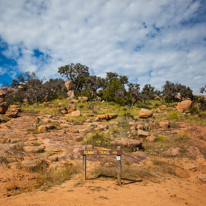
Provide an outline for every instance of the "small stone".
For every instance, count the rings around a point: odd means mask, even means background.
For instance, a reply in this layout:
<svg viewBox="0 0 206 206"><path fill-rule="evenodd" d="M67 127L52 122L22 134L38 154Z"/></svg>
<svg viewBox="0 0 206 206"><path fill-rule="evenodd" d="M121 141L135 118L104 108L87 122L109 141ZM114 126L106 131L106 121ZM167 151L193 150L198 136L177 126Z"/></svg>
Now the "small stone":
<svg viewBox="0 0 206 206"><path fill-rule="evenodd" d="M138 136L142 136L145 137L149 136L149 132L144 131L140 129L138 129Z"/></svg>
<svg viewBox="0 0 206 206"><path fill-rule="evenodd" d="M14 185L10 184L9 183L6 187L6 188L8 191L15 190L18 188Z"/></svg>
<svg viewBox="0 0 206 206"><path fill-rule="evenodd" d="M48 127L44 125L40 125L42 126L38 127L38 132L45 133L43 132L48 132Z"/></svg>
<svg viewBox="0 0 206 206"><path fill-rule="evenodd" d="M152 134L152 135L147 137L146 140L148 142L153 142L158 138L156 136Z"/></svg>
<svg viewBox="0 0 206 206"><path fill-rule="evenodd" d="M163 122L159 122L159 126L162 128L165 128L166 129L170 127L170 122L168 121L161 121Z"/></svg>
<svg viewBox="0 0 206 206"><path fill-rule="evenodd" d="M134 122L129 122L129 126L135 126L137 124Z"/></svg>
<svg viewBox="0 0 206 206"><path fill-rule="evenodd" d="M63 114L67 114L68 112L67 108L66 107L62 107L58 110Z"/></svg>
<svg viewBox="0 0 206 206"><path fill-rule="evenodd" d="M73 111L71 114L71 116L77 117L81 115L81 114L80 110L76 110L78 111Z"/></svg>
<svg viewBox="0 0 206 206"><path fill-rule="evenodd" d="M26 160L22 161L22 167L29 168L35 168L37 166L38 162L35 160Z"/></svg>
<svg viewBox="0 0 206 206"><path fill-rule="evenodd" d="M136 130L137 129L135 125L130 128L132 130Z"/></svg>
<svg viewBox="0 0 206 206"><path fill-rule="evenodd" d="M45 147L43 146L26 146L22 148L25 150L23 151L35 153L39 152L43 152Z"/></svg>
<svg viewBox="0 0 206 206"><path fill-rule="evenodd" d="M144 125L138 125L137 128L138 129L144 130Z"/></svg>
<svg viewBox="0 0 206 206"><path fill-rule="evenodd" d="M58 161L58 156L54 155L53 155L48 158L48 159L53 162Z"/></svg>
<svg viewBox="0 0 206 206"><path fill-rule="evenodd" d="M168 107L165 105L161 105L160 108L162 109L166 109Z"/></svg>

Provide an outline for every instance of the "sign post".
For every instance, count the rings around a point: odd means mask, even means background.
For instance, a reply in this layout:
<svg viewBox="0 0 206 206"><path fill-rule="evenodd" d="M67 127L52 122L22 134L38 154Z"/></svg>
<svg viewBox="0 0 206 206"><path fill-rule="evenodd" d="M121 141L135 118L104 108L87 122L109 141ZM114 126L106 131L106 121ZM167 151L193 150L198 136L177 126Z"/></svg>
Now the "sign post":
<svg viewBox="0 0 206 206"><path fill-rule="evenodd" d="M118 181L118 184L121 185L121 157L122 153L120 145L119 147L118 145L117 150L92 150L94 149L90 150L86 150L86 148L87 147L83 146L81 151L80 151L82 156L82 160L83 174L83 181L87 180L86 179L86 155L116 155L117 157L117 161L118 173L117 177Z"/></svg>
<svg viewBox="0 0 206 206"><path fill-rule="evenodd" d="M83 174L83 181L87 180L86 179L86 155L83 155L82 158ZM84 145L82 148L83 151L87 149L86 148Z"/></svg>
<svg viewBox="0 0 206 206"><path fill-rule="evenodd" d="M117 160L118 174L118 184L121 185L121 156L117 156ZM116 148L121 151L121 147L119 146Z"/></svg>

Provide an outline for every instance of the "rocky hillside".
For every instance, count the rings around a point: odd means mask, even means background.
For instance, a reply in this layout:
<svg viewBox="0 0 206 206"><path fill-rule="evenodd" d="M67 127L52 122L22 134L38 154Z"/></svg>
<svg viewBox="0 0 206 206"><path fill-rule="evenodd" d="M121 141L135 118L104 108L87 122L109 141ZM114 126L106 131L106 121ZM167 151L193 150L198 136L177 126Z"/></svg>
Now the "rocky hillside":
<svg viewBox="0 0 206 206"><path fill-rule="evenodd" d="M109 103L98 101L88 102L87 97L80 97L76 100L71 98L67 99L59 99L39 104L9 105L9 109L5 102L0 104L0 167L1 171L0 180L0 198L4 198L27 191L31 191L39 189L46 190L69 179L77 178L81 182L81 165L82 157L80 153L82 146L92 149L115 149L120 145L123 151L122 160L122 184L127 180L137 181L141 179L141 181L152 181L160 179L164 182L164 178L177 178L180 182L184 179L197 182L197 184L206 182L206 139L205 135L206 129L206 112L198 110L198 105L188 100L178 103L166 103L157 99L146 103L140 103L133 107L123 106L113 103ZM108 177L116 177L116 162L113 156L107 157L103 156L87 156L88 166L87 178L96 178L101 176Z"/></svg>

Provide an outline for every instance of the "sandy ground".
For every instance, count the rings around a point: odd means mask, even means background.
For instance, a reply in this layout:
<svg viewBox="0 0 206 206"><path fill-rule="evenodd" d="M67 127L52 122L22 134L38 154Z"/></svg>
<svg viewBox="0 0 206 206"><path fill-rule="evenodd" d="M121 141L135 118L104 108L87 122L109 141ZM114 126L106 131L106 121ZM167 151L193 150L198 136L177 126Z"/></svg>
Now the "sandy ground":
<svg viewBox="0 0 206 206"><path fill-rule="evenodd" d="M118 186L116 180L105 178L99 178L86 180L85 184L81 182L81 177L77 176L59 186L56 186L46 191L35 190L17 195L16 196L4 197L0 199L0 206L55 206L59 205L64 206L82 206L86 205L90 206L94 205L109 205L113 206L120 205L134 206L138 205L145 206L151 205L152 206L171 206L176 205L180 206L184 205L199 206L206 206L206 185L201 182L196 182L186 179L174 177L163 178L146 180L146 179L135 182L126 180L122 180L122 186Z"/></svg>

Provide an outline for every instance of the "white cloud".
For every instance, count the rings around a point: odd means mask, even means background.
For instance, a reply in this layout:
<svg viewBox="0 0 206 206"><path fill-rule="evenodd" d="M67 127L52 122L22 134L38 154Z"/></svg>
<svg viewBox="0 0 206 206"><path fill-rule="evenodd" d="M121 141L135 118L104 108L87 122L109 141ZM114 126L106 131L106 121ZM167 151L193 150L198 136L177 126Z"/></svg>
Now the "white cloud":
<svg viewBox="0 0 206 206"><path fill-rule="evenodd" d="M184 1L175 0L171 1L159 0L123 0L125 1L113 0L86 1L80 0L71 1L66 0L34 1L16 1L9 0L5 1L0 1L0 35L4 41L8 43L8 49L3 53L7 57L16 60L20 71L24 72L29 70L37 72L37 74L48 78L55 77L59 67L67 64L79 62L88 66L99 76L105 76L106 72L112 71L123 75L127 75L132 82L138 79L138 83L142 85L149 83L160 89L167 79L168 80L181 83L191 87L196 93L199 92L199 88L205 84L204 80L206 76L205 67L206 52L205 47L205 23L192 23L184 26L180 23L190 20L198 10L200 5L199 1L192 2L192 0ZM37 49L44 53L44 56L36 58L34 55L33 49ZM45 59L46 54L52 58ZM139 45L139 51L135 52L135 50Z"/></svg>

